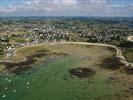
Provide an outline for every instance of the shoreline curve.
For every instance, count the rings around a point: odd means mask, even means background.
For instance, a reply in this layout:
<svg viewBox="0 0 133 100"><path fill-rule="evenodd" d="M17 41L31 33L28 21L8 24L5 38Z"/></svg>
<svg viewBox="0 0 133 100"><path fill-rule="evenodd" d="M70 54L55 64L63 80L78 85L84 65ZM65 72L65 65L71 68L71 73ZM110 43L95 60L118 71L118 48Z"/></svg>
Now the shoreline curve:
<svg viewBox="0 0 133 100"><path fill-rule="evenodd" d="M133 63L127 61L122 52L122 50L121 50L117 47L114 45L105 44L99 43L95 43L81 42L58 42L52 43L54 42L50 43L46 43L38 44L30 45L26 46L28 45L19 48L15 50L13 54L15 55L17 51L21 48L29 47L30 46L34 46L48 44L54 44L52 45L57 44L75 44L88 45L100 46L113 48L114 49L116 50L116 56L120 61L120 62L126 66L126 67L130 67L128 66L133 67ZM26 57L24 57L23 60L17 61L4 60L0 60L0 63L6 62L15 63L26 61Z"/></svg>

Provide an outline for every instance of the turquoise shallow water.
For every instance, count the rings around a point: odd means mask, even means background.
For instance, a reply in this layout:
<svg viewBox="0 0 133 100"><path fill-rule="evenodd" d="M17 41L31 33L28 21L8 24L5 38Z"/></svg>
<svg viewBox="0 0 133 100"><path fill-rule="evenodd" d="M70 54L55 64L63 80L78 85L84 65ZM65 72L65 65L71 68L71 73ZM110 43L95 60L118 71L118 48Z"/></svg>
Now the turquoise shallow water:
<svg viewBox="0 0 133 100"><path fill-rule="evenodd" d="M113 96L121 90L117 88L117 84L115 84L109 81L108 83L107 79L108 75L103 75L102 72L93 76L93 77L82 79L77 78L73 78L67 71L71 68L78 67L80 64L81 59L76 58L78 57L74 57L70 56L72 57L59 57L42 64L37 65L33 65L34 71L32 69L31 73L23 75L16 75L8 77L9 76L1 76L0 79L0 100L114 100L119 98Z"/></svg>

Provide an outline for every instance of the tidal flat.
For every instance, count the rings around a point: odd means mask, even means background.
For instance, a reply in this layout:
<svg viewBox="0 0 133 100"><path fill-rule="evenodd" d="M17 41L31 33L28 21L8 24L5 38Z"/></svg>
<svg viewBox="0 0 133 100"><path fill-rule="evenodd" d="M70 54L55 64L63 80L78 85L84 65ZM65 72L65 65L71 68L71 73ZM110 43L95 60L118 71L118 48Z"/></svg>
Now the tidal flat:
<svg viewBox="0 0 133 100"><path fill-rule="evenodd" d="M123 66L119 65L120 67L116 69L108 69L108 67L102 67L103 64L105 60L106 59L114 57L116 51L111 49L111 51L108 47L88 45L66 44L62 44L56 43L58 44L49 44L34 46L26 48L20 48L20 49L16 51L16 53L12 59L13 61L16 60L21 60L27 56L30 56L36 52L42 50L40 51L44 50L46 51L42 51L48 55L44 55L41 57L35 57L36 61L33 63L29 64L30 68L25 70L24 69L22 74L16 74L13 70L9 70L9 69L5 67L1 73L0 76L0 100L132 100L133 98L132 94L133 92L132 82L133 83L132 75L128 75L125 72L121 71ZM71 69L75 69L78 68L87 68L91 69L96 72L90 76L83 77L79 77L75 76L68 71ZM15 66L13 69L16 68ZM108 64L105 65L108 66Z"/></svg>

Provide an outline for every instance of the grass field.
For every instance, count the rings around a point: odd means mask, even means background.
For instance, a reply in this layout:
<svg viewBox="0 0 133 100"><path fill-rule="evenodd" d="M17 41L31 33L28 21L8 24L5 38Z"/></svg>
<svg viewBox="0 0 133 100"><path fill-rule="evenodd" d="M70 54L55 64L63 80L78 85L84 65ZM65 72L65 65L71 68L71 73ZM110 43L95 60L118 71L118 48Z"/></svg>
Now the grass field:
<svg viewBox="0 0 133 100"><path fill-rule="evenodd" d="M129 62L133 62L133 48L131 49L126 49L124 52L123 51L124 55Z"/></svg>
<svg viewBox="0 0 133 100"><path fill-rule="evenodd" d="M11 37L10 42L11 43L25 43L26 41L27 40L21 37Z"/></svg>
<svg viewBox="0 0 133 100"><path fill-rule="evenodd" d="M27 56L29 56L33 54L38 51L45 50L47 51L49 49L46 49L46 47L42 45L38 45L36 46L31 46L23 47L16 50L18 51L16 51L14 56L11 58L14 60L21 60L25 58Z"/></svg>
<svg viewBox="0 0 133 100"><path fill-rule="evenodd" d="M33 53L38 50L48 50L52 52L68 53L68 56L64 56L52 55L41 63L32 65L32 69L26 71L25 74L20 75L10 74L1 74L0 77L0 100L132 100L132 96L128 96L130 94L125 91L128 87L122 83L126 84L125 80L121 80L117 77L114 75L116 75L116 71L101 68L100 65L105 58L111 57L113 56L115 52L114 52L107 47L83 45L58 44L54 45L50 44L47 44L43 45L35 46L31 47L21 48L17 51L17 56L23 56L29 55ZM91 68L96 71L96 72L97 73L90 77L82 78L81 79L77 77L72 76L68 71L69 69L74 68L79 68L77 67L82 67ZM120 75L122 74L117 74Z"/></svg>

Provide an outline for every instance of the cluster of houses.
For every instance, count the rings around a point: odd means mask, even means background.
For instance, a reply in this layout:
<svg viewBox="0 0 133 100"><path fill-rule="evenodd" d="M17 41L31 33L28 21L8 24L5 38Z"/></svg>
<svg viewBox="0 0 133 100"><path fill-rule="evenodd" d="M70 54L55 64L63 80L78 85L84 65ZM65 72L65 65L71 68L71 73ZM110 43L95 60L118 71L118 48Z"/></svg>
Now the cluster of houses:
<svg viewBox="0 0 133 100"><path fill-rule="evenodd" d="M125 41L127 36L129 35L133 35L133 29L131 30L130 30L127 28L119 27L119 23L118 25L114 24L104 25L99 23L97 24L90 24L86 22L80 22L80 20L66 20L62 21L48 20L26 20L18 22L12 21L2 23L1 21L0 26L0 34L3 33L5 33L5 35L0 35L0 43L6 50L8 56L11 56L12 51L17 47L19 47L25 45L37 44L47 42L57 42L64 41L62 42L69 41L75 41L94 42L107 43L111 43L112 40L115 40L119 42L121 41ZM14 44L10 44L10 41L12 37L16 38L17 37L24 39L24 42L22 43L17 42ZM91 31L93 30L98 30L96 31ZM101 27L103 28L98 28Z"/></svg>

